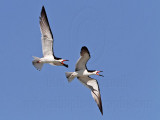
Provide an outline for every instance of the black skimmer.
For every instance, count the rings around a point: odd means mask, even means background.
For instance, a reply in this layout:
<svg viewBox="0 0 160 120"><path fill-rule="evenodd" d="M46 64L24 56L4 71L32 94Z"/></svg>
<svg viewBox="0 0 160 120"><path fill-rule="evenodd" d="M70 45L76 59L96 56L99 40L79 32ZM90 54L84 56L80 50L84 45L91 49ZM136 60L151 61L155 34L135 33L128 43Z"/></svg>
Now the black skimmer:
<svg viewBox="0 0 160 120"><path fill-rule="evenodd" d="M63 61L67 61L69 60L65 60L61 58L55 57L53 50L53 43L54 39L53 36L48 20L46 12L44 6L43 6L41 11L40 22L41 37L42 43L42 48L43 56L42 58L34 57L33 55L34 61L33 59L32 63L35 67L37 70L41 70L42 67L44 63L48 63L52 65L59 66L63 66L68 67L68 65L63 63L65 62Z"/></svg>
<svg viewBox="0 0 160 120"><path fill-rule="evenodd" d="M81 48L80 57L76 64L75 72L67 72L65 73L68 80L70 82L76 77L78 78L81 83L85 85L85 86L91 90L92 97L93 97L97 104L103 116L103 111L101 98L99 86L97 80L90 77L88 76L93 75L98 75L103 77L103 75L101 75L98 73L103 71L89 70L87 69L86 64L87 62L90 58L90 54L87 48L87 47L84 46Z"/></svg>

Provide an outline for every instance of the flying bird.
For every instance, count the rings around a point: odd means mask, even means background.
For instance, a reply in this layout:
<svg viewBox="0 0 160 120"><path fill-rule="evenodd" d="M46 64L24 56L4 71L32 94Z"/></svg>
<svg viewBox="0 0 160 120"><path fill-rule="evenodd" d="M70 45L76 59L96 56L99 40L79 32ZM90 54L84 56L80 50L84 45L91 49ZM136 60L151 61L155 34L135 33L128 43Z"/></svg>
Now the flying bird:
<svg viewBox="0 0 160 120"><path fill-rule="evenodd" d="M89 70L87 69L86 64L90 58L90 54L88 48L85 46L84 46L81 48L80 57L77 62L76 64L75 71L76 72L67 72L65 73L66 77L70 83L76 76L78 78L81 83L91 90L92 97L93 97L97 104L102 115L103 115L103 111L101 98L99 86L97 80L90 77L88 76L93 75L98 75L104 77L104 76L99 74L99 72L103 72L104 71Z"/></svg>
<svg viewBox="0 0 160 120"><path fill-rule="evenodd" d="M59 66L63 66L68 67L68 65L63 63L65 62L63 61L67 61L69 60L65 60L61 58L59 58L54 55L53 48L53 43L54 39L53 36L48 20L46 12L44 6L43 6L41 11L41 15L39 19L40 19L40 28L41 34L42 48L43 56L44 57L40 58L33 56L34 60L33 59L32 63L37 70L41 70L42 67L44 63L49 63L51 65Z"/></svg>

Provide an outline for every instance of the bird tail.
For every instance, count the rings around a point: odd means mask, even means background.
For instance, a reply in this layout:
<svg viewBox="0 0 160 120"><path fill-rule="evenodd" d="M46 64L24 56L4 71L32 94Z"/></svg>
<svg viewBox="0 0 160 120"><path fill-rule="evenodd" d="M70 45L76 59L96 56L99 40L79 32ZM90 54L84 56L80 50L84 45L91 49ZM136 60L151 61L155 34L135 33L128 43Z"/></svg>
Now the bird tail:
<svg viewBox="0 0 160 120"><path fill-rule="evenodd" d="M67 72L65 73L67 80L68 78L68 82L70 82L77 76L71 75L74 73L72 72Z"/></svg>
<svg viewBox="0 0 160 120"><path fill-rule="evenodd" d="M40 62L40 58L33 56L34 60L32 62L33 66L38 70L40 71L42 69L43 65L44 64Z"/></svg>

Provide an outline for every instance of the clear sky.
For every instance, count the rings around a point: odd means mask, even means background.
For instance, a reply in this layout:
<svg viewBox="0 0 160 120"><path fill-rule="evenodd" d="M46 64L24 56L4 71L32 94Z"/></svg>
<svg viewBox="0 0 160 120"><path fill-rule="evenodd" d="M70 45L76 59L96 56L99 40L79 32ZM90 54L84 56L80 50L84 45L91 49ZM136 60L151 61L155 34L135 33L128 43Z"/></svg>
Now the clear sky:
<svg viewBox="0 0 160 120"><path fill-rule="evenodd" d="M0 0L0 34L1 32L0 57L0 120L160 120L160 33L160 0L71 0ZM87 65L90 70L102 70L105 77L91 76L98 80L101 92L104 115L102 116L88 89L83 86L77 79L69 83L65 77L65 72L70 71L74 71L76 62L80 55L80 50L82 46L87 46L91 54L91 58ZM69 68L52 66L45 64L41 71L37 71L32 64L33 56L42 57L41 42L41 37L39 25L39 18L42 5L45 6L49 21L55 40L54 45L55 55L69 60Z"/></svg>

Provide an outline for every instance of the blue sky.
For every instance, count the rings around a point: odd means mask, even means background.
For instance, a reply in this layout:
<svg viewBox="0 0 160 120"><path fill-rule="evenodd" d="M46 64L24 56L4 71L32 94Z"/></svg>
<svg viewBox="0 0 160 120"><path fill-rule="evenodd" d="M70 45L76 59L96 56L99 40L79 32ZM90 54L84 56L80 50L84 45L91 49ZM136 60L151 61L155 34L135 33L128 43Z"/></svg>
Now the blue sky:
<svg viewBox="0 0 160 120"><path fill-rule="evenodd" d="M0 81L0 120L51 120L55 119L62 120L66 119L85 120L160 120L160 99L159 95L160 89L160 46L160 13L159 0L136 0L132 1L126 0L81 0L77 1L73 0L49 0L45 1L39 0L0 0L0 16L1 14L0 25L1 40L0 49L1 68ZM101 92L104 115L102 116L88 89L83 86L77 79L70 83L66 80L64 72L69 71L74 71L76 61L79 58L81 46L87 46L91 54L91 58L87 65L89 69L104 70L103 75L106 77L91 76L98 80ZM55 67L45 64L41 71L37 71L32 65L33 56L42 57L39 23L39 18L42 5L45 6L48 17L55 41L54 43L55 55L69 60L69 68L61 67Z"/></svg>

